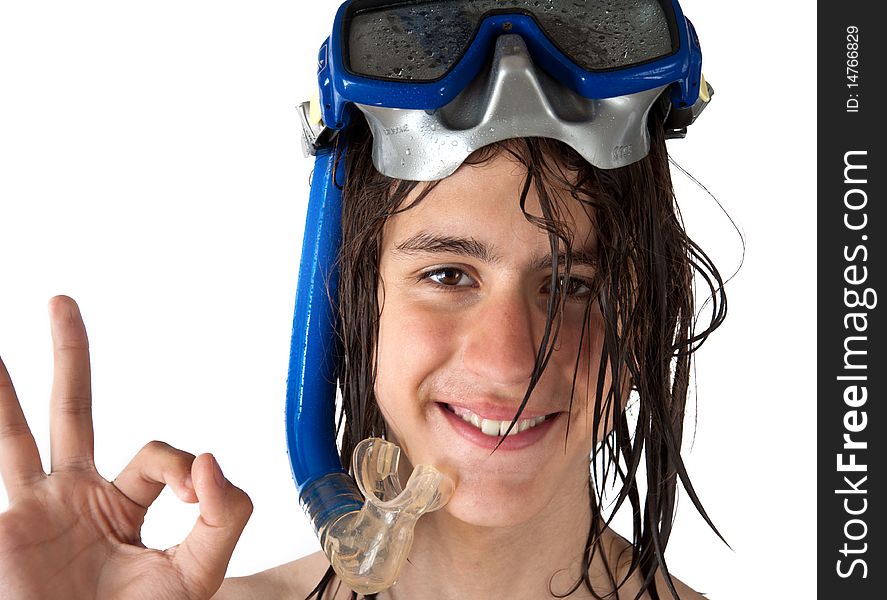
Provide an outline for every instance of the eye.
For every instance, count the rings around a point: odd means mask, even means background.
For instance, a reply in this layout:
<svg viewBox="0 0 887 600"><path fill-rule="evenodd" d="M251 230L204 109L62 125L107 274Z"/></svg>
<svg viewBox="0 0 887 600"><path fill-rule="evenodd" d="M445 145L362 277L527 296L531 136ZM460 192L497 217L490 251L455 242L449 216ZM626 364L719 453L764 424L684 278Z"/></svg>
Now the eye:
<svg viewBox="0 0 887 600"><path fill-rule="evenodd" d="M444 267L422 273L419 278L420 281L428 280L437 287L444 288L470 287L475 283L463 270L453 267Z"/></svg>
<svg viewBox="0 0 887 600"><path fill-rule="evenodd" d="M576 300L584 301L589 297L592 292L591 287L591 282L583 278L571 277L565 284L565 276L559 276L559 286L564 289L569 297ZM544 292L549 293L547 284Z"/></svg>

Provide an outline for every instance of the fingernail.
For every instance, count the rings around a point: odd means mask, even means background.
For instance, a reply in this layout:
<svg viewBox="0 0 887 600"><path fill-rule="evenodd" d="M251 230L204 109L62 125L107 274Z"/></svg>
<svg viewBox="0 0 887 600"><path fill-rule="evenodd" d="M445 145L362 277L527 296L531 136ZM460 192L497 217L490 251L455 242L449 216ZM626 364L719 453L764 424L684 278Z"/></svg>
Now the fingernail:
<svg viewBox="0 0 887 600"><path fill-rule="evenodd" d="M225 483L225 479L221 469L214 456L212 460L214 468L214 476L217 483L219 487L223 487Z"/></svg>

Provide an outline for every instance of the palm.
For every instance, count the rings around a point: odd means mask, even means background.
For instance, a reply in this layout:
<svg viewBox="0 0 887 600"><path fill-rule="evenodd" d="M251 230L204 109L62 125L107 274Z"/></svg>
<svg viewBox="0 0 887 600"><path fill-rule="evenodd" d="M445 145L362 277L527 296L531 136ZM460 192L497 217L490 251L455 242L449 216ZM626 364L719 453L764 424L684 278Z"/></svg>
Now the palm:
<svg viewBox="0 0 887 600"><path fill-rule="evenodd" d="M139 533L146 511L128 499L96 474L84 477L60 473L51 477L53 485L36 485L30 497L17 501L8 512L0 516L0 523L16 529L15 535L4 536L0 552L6 557L0 569L7 571L5 579L24 570L35 569L48 576L38 582L41 594L47 597L60 596L63 589L70 589L73 597L85 597L88 590L97 581L102 580L115 562L106 558L128 555L126 563L144 554L146 550L139 546Z"/></svg>
<svg viewBox="0 0 887 600"><path fill-rule="evenodd" d="M244 493L214 476L214 459L206 454L198 458L155 441L147 445L111 484L94 469L92 457L92 428L89 399L88 355L79 311L73 323L54 323L53 333L56 344L56 378L53 388L51 434L53 467L50 476L43 472L37 450L4 367L0 361L0 473L9 492L10 506L0 517L0 599L55 598L187 599L208 598L218 589L233 548L252 509ZM183 544L163 552L141 545L140 531L148 508L168 483L185 502L201 501L201 517ZM76 343L81 330L83 344Z"/></svg>

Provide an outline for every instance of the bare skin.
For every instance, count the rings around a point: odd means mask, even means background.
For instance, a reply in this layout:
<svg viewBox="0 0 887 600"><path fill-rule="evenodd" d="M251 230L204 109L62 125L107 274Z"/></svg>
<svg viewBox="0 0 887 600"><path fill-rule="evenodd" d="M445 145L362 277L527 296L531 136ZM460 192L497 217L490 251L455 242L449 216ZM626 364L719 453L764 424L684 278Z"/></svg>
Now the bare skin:
<svg viewBox="0 0 887 600"><path fill-rule="evenodd" d="M246 494L225 479L211 454L196 456L159 442L148 443L112 482L105 479L95 470L89 358L87 335L77 305L70 298L59 296L49 302L54 352L54 376L51 399L51 473L44 472L38 450L4 364L0 360L0 471L9 499L9 507L0 517L0 600L104 599L193 600L210 598L220 586L235 545L251 513L252 505ZM165 551L150 549L140 543L140 530L149 506L168 484L184 502L199 502L200 516L185 541Z"/></svg>
<svg viewBox="0 0 887 600"><path fill-rule="evenodd" d="M329 567L329 563L323 553L319 552L250 576L226 579L213 600L245 600L250 598L285 599L304 599L315 587ZM351 600L351 594L349 589L336 580L321 600ZM615 557L628 549L628 541L608 530L610 558L615 561ZM706 600L705 596L693 590L673 576L673 582L681 600ZM641 586L641 579L635 574L619 591L620 599L633 600ZM403 592L393 590L378 595L379 600L392 600L415 597ZM663 600L671 598L662 574L656 574L657 588ZM577 600L593 598L583 586L568 598ZM623 576L628 565L623 561L618 575ZM435 598L444 599L450 598L441 589ZM442 573L450 579L455 572ZM644 594L640 600L649 600L649 594ZM507 573L512 575L518 570L511 568ZM546 597L543 595L529 596L535 598ZM511 597L507 596L490 596L495 597Z"/></svg>

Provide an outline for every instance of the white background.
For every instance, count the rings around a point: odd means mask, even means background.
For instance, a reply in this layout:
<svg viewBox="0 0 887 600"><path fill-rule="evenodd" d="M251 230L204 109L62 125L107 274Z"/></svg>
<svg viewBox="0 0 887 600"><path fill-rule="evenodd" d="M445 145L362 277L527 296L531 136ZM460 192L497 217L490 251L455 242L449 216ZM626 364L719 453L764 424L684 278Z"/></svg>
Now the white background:
<svg viewBox="0 0 887 600"><path fill-rule="evenodd" d="M48 457L48 396L52 374L46 301L60 292L79 300L92 346L97 465L110 480L148 440L159 439L194 453L213 451L228 477L251 495L256 509L232 560L228 575L246 575L313 552L317 545L298 505L285 450L283 407L290 330L310 164L301 157L296 104L313 90L316 50L330 29L336 2L5 2L0 5L0 351L11 373L43 456ZM693 587L720 599L814 597L815 515L815 18L807 3L751 1L742 5L686 0L684 10L695 23L703 44L706 76L716 89L715 100L684 141L669 142L673 155L716 195L746 236L745 266L728 285L729 317L698 354L698 408L688 426L688 465L703 502L734 550L724 547L683 496L669 552L671 570ZM675 179L689 231L712 255L726 277L735 271L741 249L738 237L712 199L677 173ZM143 535L147 544L163 548L179 543L198 512L165 491L149 514Z"/></svg>

